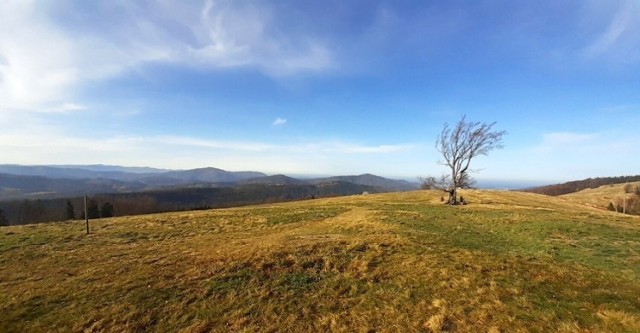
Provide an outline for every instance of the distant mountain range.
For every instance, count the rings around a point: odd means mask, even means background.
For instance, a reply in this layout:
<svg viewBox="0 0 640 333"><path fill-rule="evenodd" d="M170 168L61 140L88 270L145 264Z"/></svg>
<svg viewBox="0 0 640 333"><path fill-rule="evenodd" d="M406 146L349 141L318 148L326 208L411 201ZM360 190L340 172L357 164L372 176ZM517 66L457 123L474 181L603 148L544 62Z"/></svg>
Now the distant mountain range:
<svg viewBox="0 0 640 333"><path fill-rule="evenodd" d="M0 166L0 200L57 198L90 194L130 193L159 190L169 188L220 187L234 187L252 184L267 185L315 185L340 182L370 187L382 192L414 190L419 188L419 184L401 180L389 179L369 174L308 179L299 179L281 175L269 176L260 172L251 171L233 172L211 167L188 170L170 170L141 167L128 167L104 165L57 165L31 166L7 164Z"/></svg>

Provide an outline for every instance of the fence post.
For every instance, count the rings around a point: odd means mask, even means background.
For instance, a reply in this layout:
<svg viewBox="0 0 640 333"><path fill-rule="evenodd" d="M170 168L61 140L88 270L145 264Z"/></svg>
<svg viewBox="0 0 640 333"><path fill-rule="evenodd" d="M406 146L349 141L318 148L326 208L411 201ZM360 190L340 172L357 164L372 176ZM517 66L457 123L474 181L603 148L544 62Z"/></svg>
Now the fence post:
<svg viewBox="0 0 640 333"><path fill-rule="evenodd" d="M84 199L84 211L86 226L86 233L88 236L89 232L89 221L87 207L87 197L85 194Z"/></svg>

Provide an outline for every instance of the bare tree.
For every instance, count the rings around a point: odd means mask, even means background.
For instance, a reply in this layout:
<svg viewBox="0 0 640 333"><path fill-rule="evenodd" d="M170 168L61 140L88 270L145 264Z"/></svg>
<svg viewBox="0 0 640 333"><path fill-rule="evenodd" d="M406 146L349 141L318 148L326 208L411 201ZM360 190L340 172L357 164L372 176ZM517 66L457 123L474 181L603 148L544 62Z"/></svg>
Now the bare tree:
<svg viewBox="0 0 640 333"><path fill-rule="evenodd" d="M441 153L443 160L439 163L450 168L450 174L442 176L438 179L434 177L429 177L423 180L423 187L429 187L443 190L447 192L449 196L447 203L453 205L458 204L457 193L457 188L468 188L472 186L474 182L470 175L471 170L470 167L471 161L476 157L482 155L487 155L491 150L503 148L502 141L502 137L507 133L504 131L494 131L493 127L497 122L490 123L470 122L466 121L466 116L463 116L452 129L446 122L436 142L436 149Z"/></svg>
<svg viewBox="0 0 640 333"><path fill-rule="evenodd" d="M622 198L623 206L623 211L622 209L623 214L627 214L627 194L629 193L633 193L633 185L628 183L623 187L623 200Z"/></svg>
<svg viewBox="0 0 640 333"><path fill-rule="evenodd" d="M7 218L6 217L3 210L1 208L0 210L0 226L6 226L10 225Z"/></svg>

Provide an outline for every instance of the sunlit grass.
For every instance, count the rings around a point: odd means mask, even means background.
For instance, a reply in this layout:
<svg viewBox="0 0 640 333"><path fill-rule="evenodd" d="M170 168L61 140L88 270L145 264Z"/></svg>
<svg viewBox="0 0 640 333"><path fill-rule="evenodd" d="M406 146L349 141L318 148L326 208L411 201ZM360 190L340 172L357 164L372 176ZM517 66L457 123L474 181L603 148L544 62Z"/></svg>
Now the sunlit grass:
<svg viewBox="0 0 640 333"><path fill-rule="evenodd" d="M440 193L424 191L338 198L241 208L152 215L91 221L92 234L85 236L82 222L0 228L0 331L151 331L218 332L239 331L316 331L529 332L637 332L640 328L640 218L612 214L552 197L514 192L468 191L462 193L471 205L454 207L440 205Z"/></svg>
<svg viewBox="0 0 640 333"><path fill-rule="evenodd" d="M621 201L623 197L629 199L633 197L634 195L630 193L625 193L624 188L627 185L636 186L640 186L640 182L633 182L629 183L605 185L591 189L586 189L576 192L559 196L562 198L572 202L588 205L602 209L607 209L607 208L611 202L615 205Z"/></svg>

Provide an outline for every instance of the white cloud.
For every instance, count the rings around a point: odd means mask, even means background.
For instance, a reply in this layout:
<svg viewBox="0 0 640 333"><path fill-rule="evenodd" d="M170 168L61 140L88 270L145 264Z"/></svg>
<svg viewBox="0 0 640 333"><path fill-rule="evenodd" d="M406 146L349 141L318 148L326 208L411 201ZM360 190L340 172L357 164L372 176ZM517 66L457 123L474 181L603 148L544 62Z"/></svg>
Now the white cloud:
<svg viewBox="0 0 640 333"><path fill-rule="evenodd" d="M87 82L104 80L135 71L145 63L169 63L206 69L217 69L243 67L253 68L275 77L322 71L332 68L334 64L330 50L326 44L314 36L291 32L283 33L275 26L279 18L263 3L242 3L235 1L208 1L199 4L191 2L186 4L161 2L148 4L133 2L108 2L102 5L110 8L109 12L118 12L118 17L103 16L90 18L96 21L90 28L64 24L64 10L56 10L57 3L48 4L26 1L0 1L0 113L9 110L50 110L75 100ZM101 11L82 13L90 16Z"/></svg>
<svg viewBox="0 0 640 333"><path fill-rule="evenodd" d="M594 133L586 133L558 132L550 133L543 134L543 141L542 145L546 147L558 147L563 146L563 147L594 142L598 139L599 135Z"/></svg>
<svg viewBox="0 0 640 333"><path fill-rule="evenodd" d="M61 98L65 98L65 89L77 82L79 73L73 65L72 42L54 28L45 23L46 18L37 17L33 4L27 1L17 2L3 2L0 11L0 108L26 108L41 107L41 103L52 102L60 102Z"/></svg>
<svg viewBox="0 0 640 333"><path fill-rule="evenodd" d="M48 109L40 110L38 111L48 112L61 113L65 113L79 111L87 110L89 108L86 106L74 103L63 103L62 105Z"/></svg>
<svg viewBox="0 0 640 333"><path fill-rule="evenodd" d="M592 177L612 176L637 173L637 166L640 161L634 152L637 151L637 143L640 139L640 135L636 133L628 133L613 131L596 133L585 133L565 132L549 133L542 135L538 144L527 149L509 150L502 152L502 158L494 156L486 161L492 166L488 168L497 178L501 175L505 177L523 177L523 170L532 179L552 179L565 181L581 179Z"/></svg>
<svg viewBox="0 0 640 333"><path fill-rule="evenodd" d="M414 144L384 145L364 145L336 142L324 143L316 147L317 150L327 152L335 152L343 154L392 154L408 152L415 150L418 146ZM305 145L304 149L308 149L310 147Z"/></svg>
<svg viewBox="0 0 640 333"><path fill-rule="evenodd" d="M206 148L230 151L255 152L274 153L273 152L299 154L304 153L315 154L319 153L328 154L392 154L408 152L416 149L418 145L412 144L388 145L364 145L334 141L323 141L315 143L277 144L273 144L258 142L225 141L176 136L163 136L146 139L147 141L159 144L168 145L178 145L197 148Z"/></svg>
<svg viewBox="0 0 640 333"><path fill-rule="evenodd" d="M287 123L287 120L283 118L278 117L272 124L274 126L281 126Z"/></svg>
<svg viewBox="0 0 640 333"><path fill-rule="evenodd" d="M149 142L162 145L175 145L191 147L212 149L233 151L252 152L260 152L278 150L277 146L268 144L247 142L229 141L213 140L176 136L164 136L160 137L147 138Z"/></svg>
<svg viewBox="0 0 640 333"><path fill-rule="evenodd" d="M50 112L80 111L78 104L69 101L74 100L86 82L113 77L122 73L133 64L158 59L155 55L144 52L130 45L117 46L115 41L108 39L108 32L103 36L82 35L82 29L65 28L56 23L55 18L47 12L50 8L46 5L29 1L12 1L0 3L0 112L11 110Z"/></svg>
<svg viewBox="0 0 640 333"><path fill-rule="evenodd" d="M268 74L276 76L290 75L305 72L315 72L330 69L333 65L331 53L326 45L319 39L312 36L297 36L293 30L284 35L274 27L277 17L270 9L261 3L242 4L236 1L217 1L207 0L200 13L200 21L196 24L188 24L191 30L198 39L197 43L183 45L188 52L179 56L186 58L180 61L195 61L202 65L216 67L237 67L244 66L255 67Z"/></svg>
<svg viewBox="0 0 640 333"><path fill-rule="evenodd" d="M277 173L314 174L332 174L350 172L356 173L373 172L396 172L397 161L415 160L414 153L417 145L364 145L335 141L322 141L307 143L276 144L272 143L244 141L231 141L197 138L185 136L90 136L75 135L56 128L46 123L36 121L29 124L32 131L14 130L0 132L0 146L5 157L2 163L39 164L68 164L72 161L78 164L100 163L126 165L152 166L170 168L193 168L207 166L213 166L231 170L254 170ZM23 120L33 120L26 116L17 117L11 117L10 121Z"/></svg>
<svg viewBox="0 0 640 333"><path fill-rule="evenodd" d="M638 149L637 142L640 142L640 133L616 131L604 131L595 133L564 132L548 133L541 135L536 142L524 147L512 148L507 144L504 150L492 152L488 157L479 159L473 162L474 168L482 169L482 177L498 179L513 179L546 180L550 183L584 179L592 177L618 176L628 174L637 174L640 163L640 155L635 153Z"/></svg>
<svg viewBox="0 0 640 333"><path fill-rule="evenodd" d="M601 145L605 142L605 136L599 133L586 133L564 132L543 133L541 142L532 148L532 152L543 161L548 161L570 159L570 156L583 156L601 149Z"/></svg>

